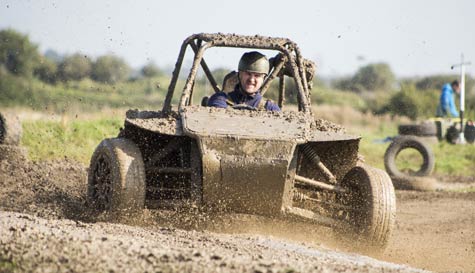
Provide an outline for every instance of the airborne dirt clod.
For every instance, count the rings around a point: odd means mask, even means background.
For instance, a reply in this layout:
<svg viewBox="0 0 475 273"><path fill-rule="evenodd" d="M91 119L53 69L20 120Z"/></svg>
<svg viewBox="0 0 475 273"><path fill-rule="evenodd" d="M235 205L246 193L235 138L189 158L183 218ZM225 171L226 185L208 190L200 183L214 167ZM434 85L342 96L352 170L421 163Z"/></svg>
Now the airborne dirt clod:
<svg viewBox="0 0 475 273"><path fill-rule="evenodd" d="M335 251L344 247L331 241L328 229L315 230L309 226L269 219L261 219L247 215L212 217L200 213L172 211L146 211L133 217L126 216L107 222L94 220L85 208L86 168L81 164L67 159L53 162L0 161L0 269L5 271L36 272L66 271L87 272L123 271L132 272L156 271L169 272L322 272L349 271L374 272L414 272L419 271L404 264L440 271L463 270L469 272L475 269L474 262L469 260L475 253L475 232L469 228L474 224L475 195L470 193L424 193L402 192L398 194L399 205L397 231L385 254L375 255L380 259L402 263L401 265L383 262L365 256ZM463 217L450 207L452 203L462 209ZM430 248L432 253L417 253L418 249L422 251ZM439 211L431 216L430 205ZM438 233L450 230L448 238ZM428 215L417 216L419 211ZM169 221L179 216L178 221ZM444 252L449 257L443 258Z"/></svg>

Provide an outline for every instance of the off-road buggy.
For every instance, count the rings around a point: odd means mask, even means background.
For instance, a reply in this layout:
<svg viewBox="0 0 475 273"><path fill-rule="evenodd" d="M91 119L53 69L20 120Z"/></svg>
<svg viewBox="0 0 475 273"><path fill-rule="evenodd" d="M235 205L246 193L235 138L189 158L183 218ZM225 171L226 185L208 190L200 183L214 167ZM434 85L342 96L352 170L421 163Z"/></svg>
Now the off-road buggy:
<svg viewBox="0 0 475 273"><path fill-rule="evenodd" d="M91 159L88 177L87 202L99 210L114 210L150 208L173 208L190 206L204 208L218 207L232 212L264 215L272 217L287 217L312 221L354 234L369 245L381 248L386 246L395 221L395 195L391 180L384 171L362 164L358 152L360 138L346 134L341 127L328 121L317 119L312 115L309 90L314 72L314 63L303 58L297 45L289 39L227 34L196 34L187 38L182 44L164 103L162 111L145 111L131 110L126 113L125 125L116 138L103 140L96 149ZM278 82L278 104L284 112L273 112L254 109L221 109L192 104L199 66L216 93L221 90L203 57L205 51L212 47L225 47L264 50L271 50L277 54L272 58L272 67L261 89L263 96L274 79ZM176 110L171 104L187 48L191 48L194 58ZM298 110L286 111L284 103L285 84L288 77L293 80L298 103Z"/></svg>

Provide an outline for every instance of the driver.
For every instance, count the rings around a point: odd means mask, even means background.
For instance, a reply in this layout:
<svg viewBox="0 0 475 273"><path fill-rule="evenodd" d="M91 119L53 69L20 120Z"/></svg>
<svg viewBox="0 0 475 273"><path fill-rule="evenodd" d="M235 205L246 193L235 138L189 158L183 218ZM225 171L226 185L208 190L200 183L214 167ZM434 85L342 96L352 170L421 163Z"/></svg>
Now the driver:
<svg viewBox="0 0 475 273"><path fill-rule="evenodd" d="M241 105L260 110L275 111L281 111L278 105L273 102L262 97L260 90L265 78L269 72L269 62L266 56L256 51L252 51L243 54L239 62L238 69L238 77L239 81L231 92L227 93L221 91L214 94L208 99L208 106L222 108L226 108L229 106L239 107Z"/></svg>

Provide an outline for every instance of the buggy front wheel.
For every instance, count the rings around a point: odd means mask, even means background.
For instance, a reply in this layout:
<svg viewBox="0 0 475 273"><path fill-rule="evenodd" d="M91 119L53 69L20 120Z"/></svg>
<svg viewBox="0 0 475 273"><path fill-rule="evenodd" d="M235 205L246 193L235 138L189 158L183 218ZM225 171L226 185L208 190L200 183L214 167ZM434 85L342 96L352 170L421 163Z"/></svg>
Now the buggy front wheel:
<svg viewBox="0 0 475 273"><path fill-rule="evenodd" d="M346 174L340 185L345 189L344 193L339 194L338 199L346 210L339 212L342 220L348 224L345 233L353 235L359 244L372 249L384 249L387 245L395 223L396 205L396 199L393 185L390 178L386 172L363 164L363 165L354 167Z"/></svg>
<svg viewBox="0 0 475 273"><path fill-rule="evenodd" d="M103 211L136 210L143 208L145 203L145 176L144 165L141 153L138 147L130 140L123 138L113 138L103 140L95 150L91 159L88 175L87 202L94 210Z"/></svg>

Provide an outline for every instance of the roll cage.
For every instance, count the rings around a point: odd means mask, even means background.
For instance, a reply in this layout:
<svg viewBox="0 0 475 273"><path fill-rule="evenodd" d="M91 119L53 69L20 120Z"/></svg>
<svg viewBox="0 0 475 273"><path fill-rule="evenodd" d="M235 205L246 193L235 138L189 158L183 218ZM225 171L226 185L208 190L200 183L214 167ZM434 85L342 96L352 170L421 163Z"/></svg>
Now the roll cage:
<svg viewBox="0 0 475 273"><path fill-rule="evenodd" d="M252 36L219 33L215 34L202 33L192 35L185 39L182 44L163 106L162 112L167 113L171 111L171 101L173 96L185 55L186 51L189 47L193 50L194 54L193 62L185 84L179 104L179 109L191 105L194 85L198 68L200 64L215 93L222 90L216 81L203 57L206 50L212 47L246 48L255 49L274 50L279 52L273 59L269 75L265 80L261 89L262 96L267 91L272 81L277 77L279 78L279 93L278 104L281 109L284 102L285 90L285 76L293 77L297 93L298 105L299 111L307 112L311 112L310 103L309 81L308 72L305 65L311 64L310 72L313 73L314 68L313 63L303 58L297 45L289 39L283 38L275 38L256 35Z"/></svg>

